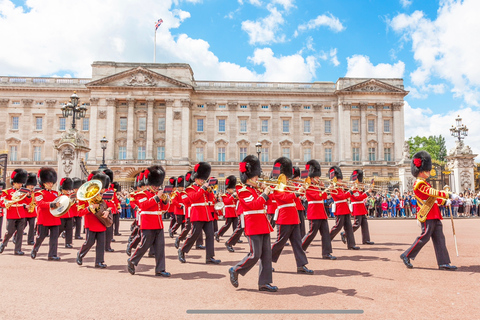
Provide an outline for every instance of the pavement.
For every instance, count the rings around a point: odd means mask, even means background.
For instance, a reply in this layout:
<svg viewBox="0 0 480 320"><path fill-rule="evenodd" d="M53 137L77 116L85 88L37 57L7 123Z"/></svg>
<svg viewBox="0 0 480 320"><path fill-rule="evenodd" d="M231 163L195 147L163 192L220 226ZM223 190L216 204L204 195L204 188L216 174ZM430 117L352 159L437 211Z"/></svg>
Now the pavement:
<svg viewBox="0 0 480 320"><path fill-rule="evenodd" d="M480 305L477 298L480 280L480 219L455 219L459 256L456 256L451 223L449 219L443 221L443 227L452 264L459 267L457 271L438 270L431 240L422 250L413 263L414 269L407 269L399 257L421 233L415 219L383 219L369 220L371 239L376 245L362 245L360 229L355 234L360 251L348 250L338 235L332 242L335 261L321 259L321 244L319 234L308 250L309 268L315 271L314 275L297 274L294 256L291 247L286 247L275 266L272 283L280 288L276 293L258 292L258 267L254 267L245 277L239 276L239 287L235 288L229 283L228 269L242 259L248 252L248 243L238 244L234 253L229 253L224 246L227 237L222 237L220 243L215 242L215 258L223 260L220 265L205 264L205 251L192 249L186 256L187 263L183 264L178 261L174 241L166 235L166 264L172 278L154 277L154 259L145 257L140 262L133 277L128 273L126 261L128 257L125 252L129 231L130 221L121 221L121 234L112 245L116 252L105 254L106 269L94 269L94 247L86 256L81 267L74 262L82 240L74 240L74 249L64 249L64 239L59 238L59 262L47 261L48 239L44 242L35 260L30 259L31 246L24 244L25 256L14 256L11 242L0 257L1 288L0 293L0 319L226 319L469 319L480 318ZM229 310L238 314L213 314L222 310ZM318 314L321 312L336 312L341 314Z"/></svg>

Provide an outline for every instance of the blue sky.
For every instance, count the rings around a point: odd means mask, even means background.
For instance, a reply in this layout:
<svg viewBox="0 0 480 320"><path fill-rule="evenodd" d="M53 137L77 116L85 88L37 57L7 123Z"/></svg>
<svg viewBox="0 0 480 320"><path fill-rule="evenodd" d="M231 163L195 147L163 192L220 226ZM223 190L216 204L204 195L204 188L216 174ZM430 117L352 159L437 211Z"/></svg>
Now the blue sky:
<svg viewBox="0 0 480 320"><path fill-rule="evenodd" d="M454 122L455 115L460 114L470 129L470 136L466 140L476 152L480 152L480 128L476 129L476 119L480 114L480 67L477 62L480 49L480 19L476 16L480 10L480 1L469 0L461 1L448 0L436 1L402 0L381 1L273 0L86 0L82 1L60 0L0 0L0 75L91 77L91 62L102 60L137 62L153 62L154 22L161 17L164 21L157 33L157 62L184 62L191 64L196 80L294 81L335 81L340 77L403 77L405 88L411 92L406 98L405 113L406 138L416 135L442 134L447 137L447 147L453 146L448 129Z"/></svg>

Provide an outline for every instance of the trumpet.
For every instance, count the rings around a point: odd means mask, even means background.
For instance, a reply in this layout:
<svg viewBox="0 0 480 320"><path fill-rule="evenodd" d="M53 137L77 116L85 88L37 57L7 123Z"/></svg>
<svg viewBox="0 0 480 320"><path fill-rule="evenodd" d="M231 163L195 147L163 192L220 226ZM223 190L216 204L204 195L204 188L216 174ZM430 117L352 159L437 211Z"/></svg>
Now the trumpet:
<svg viewBox="0 0 480 320"><path fill-rule="evenodd" d="M257 181L266 185L266 186L270 186L274 187L273 189L277 191L284 192L299 193L304 194L304 192L299 192L300 190L301 189L305 187L301 186L297 186L290 184L285 175L281 174L278 178L277 180L270 179L266 179L262 178L257 180Z"/></svg>

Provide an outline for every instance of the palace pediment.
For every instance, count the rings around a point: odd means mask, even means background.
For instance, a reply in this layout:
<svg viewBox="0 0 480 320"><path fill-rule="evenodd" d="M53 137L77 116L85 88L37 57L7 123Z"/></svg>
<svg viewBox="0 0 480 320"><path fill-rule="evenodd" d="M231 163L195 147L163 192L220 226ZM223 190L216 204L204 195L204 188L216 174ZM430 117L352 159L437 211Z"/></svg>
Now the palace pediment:
<svg viewBox="0 0 480 320"><path fill-rule="evenodd" d="M341 93L379 93L390 94L394 93L399 94L406 94L409 92L397 87L381 81L377 79L372 79L347 87L336 92Z"/></svg>
<svg viewBox="0 0 480 320"><path fill-rule="evenodd" d="M85 85L90 89L105 87L111 88L115 87L134 88L176 89L194 89L191 85L166 76L143 67L139 67L128 70L90 82Z"/></svg>

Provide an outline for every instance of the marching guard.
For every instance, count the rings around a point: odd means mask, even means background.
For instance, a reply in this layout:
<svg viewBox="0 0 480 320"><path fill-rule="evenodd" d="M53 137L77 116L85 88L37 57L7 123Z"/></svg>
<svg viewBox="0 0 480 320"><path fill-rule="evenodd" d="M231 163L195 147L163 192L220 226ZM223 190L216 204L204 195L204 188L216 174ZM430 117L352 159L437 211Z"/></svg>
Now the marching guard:
<svg viewBox="0 0 480 320"><path fill-rule="evenodd" d="M305 209L302 203L302 199L303 195L299 194L296 198L295 201L296 205L296 209L297 209L300 221L300 233L302 238L305 237L306 233L305 228ZM300 169L298 166L293 166L293 174L292 179L300 178L301 174ZM302 186L298 183L294 183L294 185L299 187Z"/></svg>
<svg viewBox="0 0 480 320"><path fill-rule="evenodd" d="M165 246L164 227L162 219L163 213L167 211L169 207L169 203L166 197L163 193L163 189L159 189L163 183L165 176L165 171L161 166L155 165L147 169L144 174L148 188L142 192L136 194L136 201L141 210L140 213L139 224L141 231L141 242L131 257L127 261L127 269L133 276L135 273L135 268L148 249L152 247L153 249L156 261L155 274L157 276L170 277L170 273L165 271Z"/></svg>
<svg viewBox="0 0 480 320"><path fill-rule="evenodd" d="M430 175L432 167L432 161L429 153L423 150L416 153L413 157L411 165L411 171L413 176L417 179L414 184L414 193L419 205L420 209L417 214L417 220L425 219L421 224L422 233L406 251L400 256L407 268L414 268L409 259L414 260L422 248L431 238L433 243L438 266L442 270L455 270L458 268L450 264L450 259L446 245L445 238L443 233L442 216L438 205L444 204L448 198L458 199L457 195L432 188L426 180Z"/></svg>
<svg viewBox="0 0 480 320"><path fill-rule="evenodd" d="M47 167L42 167L38 173L38 178L41 190L35 193L35 200L37 204L38 219L37 224L38 229L37 236L35 240L34 246L31 252L31 258L35 259L38 251L45 238L49 235L49 245L48 260L55 261L59 261L60 257L57 256L59 229L61 222L60 218L53 216L50 211L50 208L56 208L60 206L60 203L54 202L59 196L57 191L52 190L53 186L57 181L57 173L53 168Z"/></svg>
<svg viewBox="0 0 480 320"><path fill-rule="evenodd" d="M65 231L65 248L73 248L73 218L76 212L77 207L72 204L67 212L60 218L61 222L59 229L59 234L62 234L63 231ZM60 180L59 187L60 192L64 195L71 197L74 188L72 179L67 177ZM74 202L72 199L69 201Z"/></svg>
<svg viewBox="0 0 480 320"><path fill-rule="evenodd" d="M7 210L7 223L5 236L0 246L0 252L2 254L10 239L17 230L17 235L14 254L17 255L24 255L22 248L22 242L25 225L25 219L28 205L30 204L31 200L29 196L30 193L27 189L22 192L21 188L26 182L29 174L23 169L16 169L12 172L11 179L11 183L13 187L3 191L3 201Z"/></svg>
<svg viewBox="0 0 480 320"><path fill-rule="evenodd" d="M170 205L174 207L175 223L169 231L169 235L172 239L176 231L181 227L182 232L185 227L186 208L188 207L188 196L185 191L186 180L184 176L179 176L177 179L177 189L176 193L172 194L171 201Z"/></svg>
<svg viewBox="0 0 480 320"><path fill-rule="evenodd" d="M1 181L0 184L0 242L3 241L2 236L2 231L4 211L5 209L4 201L3 201L6 194L6 193L2 192L6 189L6 185L5 182Z"/></svg>
<svg viewBox="0 0 480 320"><path fill-rule="evenodd" d="M226 193L220 196L223 203L223 214L226 220L225 224L221 227L219 231L215 233L215 238L218 243L222 235L232 226L233 232L238 224L238 219L236 211L237 197L235 190L236 186L237 180L235 176L232 175L227 177L225 181L225 185Z"/></svg>
<svg viewBox="0 0 480 320"><path fill-rule="evenodd" d="M346 241L348 249L359 250L360 248L356 245L350 216L351 214L347 201L351 198L351 194L348 192L344 192L342 187L337 187L332 189L330 193L334 201L335 205L335 212L336 222L330 231L330 237L332 241L335 237L341 230L343 228L345 233ZM343 179L343 175L341 169L337 166L332 166L329 170L330 175L337 179L337 180L340 185Z"/></svg>
<svg viewBox="0 0 480 320"><path fill-rule="evenodd" d="M193 178L195 183L187 188L186 191L191 202L191 208L190 218L192 225L192 231L187 238L183 246L178 251L178 258L182 263L186 262L185 257L185 253L188 253L198 238L202 236L202 229L205 233L206 251L206 263L219 264L221 261L214 258L214 233L213 218L211 210L211 205L209 201L210 197L208 190L209 184L208 179L210 175L211 169L210 163L201 162L194 166Z"/></svg>
<svg viewBox="0 0 480 320"><path fill-rule="evenodd" d="M83 237L81 236L82 222L82 217L79 213L85 208L87 204L82 201L79 201L76 197L77 192L80 187L86 181L84 181L79 178L75 177L71 180L73 180L73 188L74 186L73 195L71 195L75 198L75 202L73 205L75 208L74 218L75 234L75 239L79 240L83 240Z"/></svg>
<svg viewBox="0 0 480 320"><path fill-rule="evenodd" d="M332 256L332 246L329 232L328 219L325 209L324 204L328 194L320 189L324 184L320 182L321 172L321 167L318 161L314 160L309 160L304 168L308 171L308 175L312 182L306 190L306 197L308 202L307 215L310 225L310 231L302 238L302 248L305 252L315 237L318 231L320 232L322 244L322 258L325 259L336 260L336 257Z"/></svg>
<svg viewBox="0 0 480 320"><path fill-rule="evenodd" d="M277 262L282 251L287 241L290 240L297 265L297 273L309 274L313 274L314 272L306 267L308 260L304 251L302 248L302 239L300 231L300 221L295 200L297 197L296 193L289 190L287 185L285 190L274 190L273 194L278 206L276 210L277 239L272 246L272 261ZM292 177L293 169L291 160L285 157L281 157L276 160L274 166L280 167L280 173L285 175L287 179Z"/></svg>
<svg viewBox="0 0 480 320"><path fill-rule="evenodd" d="M34 245L35 233L35 224L37 216L36 204L34 195L35 189L37 185L37 175L34 173L28 173L27 182L26 180L25 186L31 193L31 202L27 207L26 216L26 220L25 229L28 224L27 244Z"/></svg>
<svg viewBox="0 0 480 320"><path fill-rule="evenodd" d="M270 234L273 230L265 211L265 206L271 193L270 187L264 188L263 192L259 191L258 178L261 173L260 162L257 157L253 155L249 155L239 164L240 178L243 184L236 187L238 198L238 212L244 220L245 226L245 233L249 241L250 251L246 257L236 265L229 269L230 281L235 288L239 286L238 279L238 274L244 275L254 267L258 260L260 260L259 271L258 287L260 291L276 292L278 288L272 285L273 280L272 273L272 255Z"/></svg>

